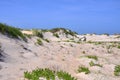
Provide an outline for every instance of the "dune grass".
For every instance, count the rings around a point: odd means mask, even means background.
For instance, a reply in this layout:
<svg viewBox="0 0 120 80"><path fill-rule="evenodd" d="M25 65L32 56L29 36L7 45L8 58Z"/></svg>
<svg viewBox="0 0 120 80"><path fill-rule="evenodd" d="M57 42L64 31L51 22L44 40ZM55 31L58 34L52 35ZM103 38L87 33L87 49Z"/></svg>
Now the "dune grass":
<svg viewBox="0 0 120 80"><path fill-rule="evenodd" d="M9 36L7 37L16 38L20 38L25 39L25 37L19 29L5 24L1 23L0 24L0 32L3 34Z"/></svg>
<svg viewBox="0 0 120 80"><path fill-rule="evenodd" d="M92 61L88 63L90 64L89 65L92 67L93 66L97 66L102 67L102 65L100 64L96 64Z"/></svg>
<svg viewBox="0 0 120 80"><path fill-rule="evenodd" d="M38 39L37 40L36 44L41 45L43 45L43 43L41 39L40 38Z"/></svg>
<svg viewBox="0 0 120 80"><path fill-rule="evenodd" d="M120 45L118 45L118 49L120 49Z"/></svg>
<svg viewBox="0 0 120 80"><path fill-rule="evenodd" d="M116 76L120 76L120 65L116 65L114 69L114 75Z"/></svg>
<svg viewBox="0 0 120 80"><path fill-rule="evenodd" d="M45 39L44 40L49 43L50 41L51 40Z"/></svg>
<svg viewBox="0 0 120 80"><path fill-rule="evenodd" d="M57 33L53 33L53 36L57 37L58 39L59 37L59 35Z"/></svg>
<svg viewBox="0 0 120 80"><path fill-rule="evenodd" d="M91 59L98 60L98 57L94 55L87 55L86 57Z"/></svg>
<svg viewBox="0 0 120 80"><path fill-rule="evenodd" d="M80 65L77 71L80 72L78 73L85 72L85 74L89 74L90 72L90 71L87 67L81 66Z"/></svg>
<svg viewBox="0 0 120 80"><path fill-rule="evenodd" d="M50 32L55 33L61 30L67 35L76 36L77 33L67 29L63 28L54 28L50 30Z"/></svg>
<svg viewBox="0 0 120 80"><path fill-rule="evenodd" d="M43 32L36 29L31 30L33 31L33 35L43 39L44 37L42 33Z"/></svg>
<svg viewBox="0 0 120 80"><path fill-rule="evenodd" d="M24 77L28 79L29 80L39 80L40 77L45 78L47 80L56 80L56 76L61 80L78 80L76 79L69 74L69 73L62 71L55 71L51 70L48 68L43 69L39 68L34 70L31 72L27 72L29 71L24 72Z"/></svg>

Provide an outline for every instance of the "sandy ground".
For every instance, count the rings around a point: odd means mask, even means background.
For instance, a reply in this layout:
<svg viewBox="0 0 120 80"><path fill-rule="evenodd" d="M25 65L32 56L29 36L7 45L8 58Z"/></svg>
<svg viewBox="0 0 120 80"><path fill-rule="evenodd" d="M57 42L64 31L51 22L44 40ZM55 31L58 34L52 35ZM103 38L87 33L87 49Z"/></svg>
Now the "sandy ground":
<svg viewBox="0 0 120 80"><path fill-rule="evenodd" d="M1 52L4 56L3 60L4 59L3 63L1 60L0 65L0 80L24 80L23 75L24 77L24 71L30 71L38 67L41 68L49 68L55 70L63 70L68 72L78 79L79 80L120 80L120 76L114 76L114 69L115 65L119 65L120 63L120 49L119 49L115 46L119 44L117 43L111 43L106 41L120 41L120 38L116 38L116 36L112 35L111 36L101 35L85 35L87 39L87 41L85 42L78 43L70 42L65 42L64 39L58 39L52 36L51 34L47 33L45 35L46 38L50 39L50 43L48 43L43 40L43 44L42 46L36 45L35 44L37 37L33 37L30 39L28 39L28 43L25 42L21 40L13 39L7 37L1 34L0 35L0 43L2 52ZM85 74L84 72L80 73L79 74L77 70L79 66L84 66L89 68L90 72L90 74ZM90 67L89 62L92 61L95 63L102 65L102 67L96 66L91 66ZM98 57L98 60L90 59L86 57L88 55L93 55ZM96 44L98 43L89 43L88 41L104 41L107 43ZM115 45L113 46L111 48L111 45Z"/></svg>

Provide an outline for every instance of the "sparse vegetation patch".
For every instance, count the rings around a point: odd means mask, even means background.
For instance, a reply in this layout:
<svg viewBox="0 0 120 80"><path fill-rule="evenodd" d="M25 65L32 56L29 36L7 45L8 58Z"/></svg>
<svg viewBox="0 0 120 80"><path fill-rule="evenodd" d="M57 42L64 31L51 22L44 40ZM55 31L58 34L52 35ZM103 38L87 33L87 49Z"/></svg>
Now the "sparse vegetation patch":
<svg viewBox="0 0 120 80"><path fill-rule="evenodd" d="M120 65L116 65L114 69L114 75L116 76L120 76Z"/></svg>
<svg viewBox="0 0 120 80"><path fill-rule="evenodd" d="M57 37L58 39L59 37L59 35L57 33L53 33L53 36Z"/></svg>
<svg viewBox="0 0 120 80"><path fill-rule="evenodd" d="M44 39L45 41L49 43L50 41L48 39Z"/></svg>
<svg viewBox="0 0 120 80"><path fill-rule="evenodd" d="M61 30L67 35L76 36L77 33L67 29L63 28L54 28L50 30L52 33L55 33Z"/></svg>
<svg viewBox="0 0 120 80"><path fill-rule="evenodd" d="M92 59L97 60L98 60L98 57L94 55L89 55L85 57Z"/></svg>
<svg viewBox="0 0 120 80"><path fill-rule="evenodd" d="M41 31L34 29L33 31L33 35L39 37L43 39L44 37Z"/></svg>
<svg viewBox="0 0 120 80"><path fill-rule="evenodd" d="M118 45L118 49L120 49L120 45Z"/></svg>
<svg viewBox="0 0 120 80"><path fill-rule="evenodd" d="M36 44L40 45L44 44L43 43L41 39L37 39L37 40Z"/></svg>
<svg viewBox="0 0 120 80"><path fill-rule="evenodd" d="M81 66L80 65L77 71L80 72L78 73L85 72L85 74L89 74L90 72L90 71L87 67Z"/></svg>
<svg viewBox="0 0 120 80"><path fill-rule="evenodd" d="M21 39L25 40L25 37L19 29L5 24L1 23L0 24L0 32L3 34L9 36L7 37L18 38L23 38Z"/></svg>
<svg viewBox="0 0 120 80"><path fill-rule="evenodd" d="M90 63L89 61L89 65L92 66L97 66L101 67L103 66L99 64L95 64L92 60Z"/></svg>
<svg viewBox="0 0 120 80"><path fill-rule="evenodd" d="M56 76L57 77L61 80L78 80L76 79L69 74L69 73L62 71L54 71L47 68L43 69L38 68L38 69L31 71L33 72L27 72L29 71L24 72L24 77L28 79L29 80L39 80L40 77L41 79L41 77L47 80L56 80Z"/></svg>

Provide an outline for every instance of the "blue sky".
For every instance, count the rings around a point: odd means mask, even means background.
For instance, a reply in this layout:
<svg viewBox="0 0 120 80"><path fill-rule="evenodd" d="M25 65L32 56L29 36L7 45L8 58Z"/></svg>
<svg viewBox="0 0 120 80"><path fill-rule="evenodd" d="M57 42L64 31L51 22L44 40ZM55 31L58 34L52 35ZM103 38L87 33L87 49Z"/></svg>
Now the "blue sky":
<svg viewBox="0 0 120 80"><path fill-rule="evenodd" d="M79 33L99 33L97 34L105 33L109 33L111 34L116 33L120 33L120 0L0 0L0 22L9 24L10 25L22 28L39 28L48 29L56 27L61 27L68 28Z"/></svg>

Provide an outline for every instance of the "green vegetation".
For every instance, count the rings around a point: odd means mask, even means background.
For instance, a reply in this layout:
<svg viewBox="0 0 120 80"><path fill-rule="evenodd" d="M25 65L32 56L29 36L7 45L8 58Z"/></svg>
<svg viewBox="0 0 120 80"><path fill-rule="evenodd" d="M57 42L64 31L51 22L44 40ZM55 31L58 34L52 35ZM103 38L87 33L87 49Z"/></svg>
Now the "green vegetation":
<svg viewBox="0 0 120 80"><path fill-rule="evenodd" d="M57 37L58 39L59 37L59 35L57 33L53 33L53 36Z"/></svg>
<svg viewBox="0 0 120 80"><path fill-rule="evenodd" d="M80 41L70 40L64 40L64 42L70 42L80 44L81 42Z"/></svg>
<svg viewBox="0 0 120 80"><path fill-rule="evenodd" d="M92 59L97 60L98 60L98 57L93 55L89 55L85 57Z"/></svg>
<svg viewBox="0 0 120 80"><path fill-rule="evenodd" d="M39 80L40 77L42 77L46 79L47 80L55 80L56 75L59 79L64 80L78 80L76 79L66 72L60 71L53 71L47 68L43 69L38 68L38 69L31 71L33 72L27 72L29 71L24 72L24 77L28 79L29 80Z"/></svg>
<svg viewBox="0 0 120 80"><path fill-rule="evenodd" d="M19 39L17 38L23 38L21 39L25 40L25 37L19 29L5 24L0 23L0 32L3 34L9 36L7 37L15 38Z"/></svg>
<svg viewBox="0 0 120 80"><path fill-rule="evenodd" d="M68 35L68 34L72 36L76 36L77 33L67 29L63 28L54 28L50 30L50 32L55 33L61 30L67 35Z"/></svg>
<svg viewBox="0 0 120 80"><path fill-rule="evenodd" d="M90 70L86 67L82 66L80 67L79 67L77 71L80 73L83 72L85 72L85 74L89 74L90 72Z"/></svg>
<svg viewBox="0 0 120 80"><path fill-rule="evenodd" d="M50 41L48 39L44 39L45 41L49 43Z"/></svg>
<svg viewBox="0 0 120 80"><path fill-rule="evenodd" d="M120 76L120 65L116 65L114 71L114 75L116 76Z"/></svg>
<svg viewBox="0 0 120 80"><path fill-rule="evenodd" d="M118 49L120 49L120 45L118 45Z"/></svg>
<svg viewBox="0 0 120 80"><path fill-rule="evenodd" d="M78 80L76 79L69 74L69 73L62 71L58 71L57 74L58 78L62 80Z"/></svg>
<svg viewBox="0 0 120 80"><path fill-rule="evenodd" d="M92 44L99 45L105 42L92 41L88 41L87 43Z"/></svg>
<svg viewBox="0 0 120 80"><path fill-rule="evenodd" d="M103 66L99 64L95 64L92 60L90 63L89 61L89 65L92 66L97 66L101 67Z"/></svg>
<svg viewBox="0 0 120 80"><path fill-rule="evenodd" d="M33 35L28 34L24 34L26 37L31 38Z"/></svg>
<svg viewBox="0 0 120 80"><path fill-rule="evenodd" d="M40 45L44 45L43 44L41 39L37 39L37 40L36 44Z"/></svg>
<svg viewBox="0 0 120 80"><path fill-rule="evenodd" d="M34 29L33 31L33 35L39 37L43 39L44 37L41 31L37 30Z"/></svg>

